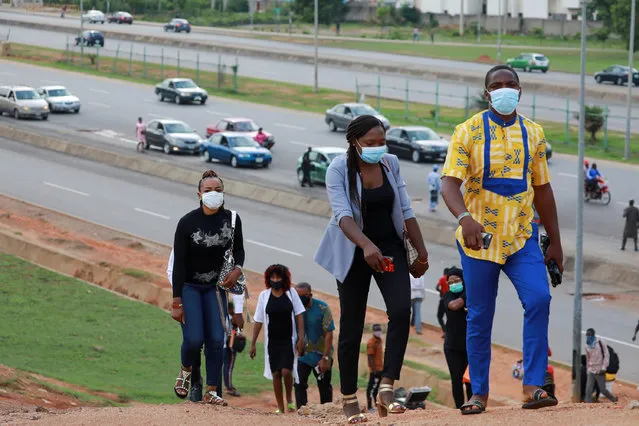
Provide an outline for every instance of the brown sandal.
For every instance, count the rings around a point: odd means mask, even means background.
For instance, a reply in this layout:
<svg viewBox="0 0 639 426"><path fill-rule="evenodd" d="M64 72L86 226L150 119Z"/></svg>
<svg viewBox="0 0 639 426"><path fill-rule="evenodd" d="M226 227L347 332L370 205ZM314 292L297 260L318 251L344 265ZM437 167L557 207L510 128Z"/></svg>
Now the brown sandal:
<svg viewBox="0 0 639 426"><path fill-rule="evenodd" d="M219 406L226 406L228 405L227 401L217 395L217 392L212 390L207 392L206 393L203 398L203 402L209 404Z"/></svg>
<svg viewBox="0 0 639 426"><path fill-rule="evenodd" d="M192 371L187 371L182 368L176 380L176 384L174 387L174 391L177 397L181 399L186 399L189 393L191 382ZM184 394L179 393L179 391L184 391Z"/></svg>

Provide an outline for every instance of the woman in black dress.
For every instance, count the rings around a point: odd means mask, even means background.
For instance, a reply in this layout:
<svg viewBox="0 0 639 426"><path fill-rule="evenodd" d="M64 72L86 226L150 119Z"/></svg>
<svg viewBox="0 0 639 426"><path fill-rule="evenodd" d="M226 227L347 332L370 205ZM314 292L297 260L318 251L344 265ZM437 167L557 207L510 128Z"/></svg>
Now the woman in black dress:
<svg viewBox="0 0 639 426"><path fill-rule="evenodd" d="M302 315L305 309L296 291L291 291L291 278L289 270L286 266L276 264L269 267L264 274L266 289L260 294L254 317L255 323L250 355L253 359L256 354L256 342L263 325L266 324L265 343L265 363L264 376L273 381L273 387L278 406L276 413L285 413L282 380L286 391L287 407L289 411L295 411L296 407L292 397L293 379L298 383L297 372L297 355L302 355L304 348L304 324Z"/></svg>

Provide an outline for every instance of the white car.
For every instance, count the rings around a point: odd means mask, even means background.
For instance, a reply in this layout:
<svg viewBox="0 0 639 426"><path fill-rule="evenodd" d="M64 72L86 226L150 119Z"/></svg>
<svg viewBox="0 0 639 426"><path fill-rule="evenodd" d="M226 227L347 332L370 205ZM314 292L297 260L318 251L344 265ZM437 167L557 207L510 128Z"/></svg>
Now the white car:
<svg viewBox="0 0 639 426"><path fill-rule="evenodd" d="M81 103L79 98L73 95L63 86L43 86L38 89L38 94L47 101L50 112L68 112L79 113L81 107Z"/></svg>
<svg viewBox="0 0 639 426"><path fill-rule="evenodd" d="M87 21L90 23L99 23L104 24L106 19L104 13L100 11L95 10L91 10L86 13L82 15L82 20L86 22Z"/></svg>
<svg viewBox="0 0 639 426"><path fill-rule="evenodd" d="M26 118L24 117L47 119L49 114L48 104L33 88L25 86L4 86L0 88L0 115L6 113L11 115L16 119Z"/></svg>

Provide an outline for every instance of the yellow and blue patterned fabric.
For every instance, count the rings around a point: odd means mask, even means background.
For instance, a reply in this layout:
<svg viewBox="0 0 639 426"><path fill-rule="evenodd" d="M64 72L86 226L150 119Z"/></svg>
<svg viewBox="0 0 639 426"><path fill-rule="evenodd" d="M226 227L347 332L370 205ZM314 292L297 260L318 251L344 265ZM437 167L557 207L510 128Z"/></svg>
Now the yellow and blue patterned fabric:
<svg viewBox="0 0 639 426"><path fill-rule="evenodd" d="M476 251L464 248L461 227L457 228L456 237L465 254L472 258L504 264L509 256L520 250L532 235L534 186L541 186L551 182L546 157L546 140L541 126L520 115L506 123L491 111L484 111L457 126L450 143L442 175L457 178L464 181L464 202L473 219L483 225L486 232L494 234L489 248Z"/></svg>

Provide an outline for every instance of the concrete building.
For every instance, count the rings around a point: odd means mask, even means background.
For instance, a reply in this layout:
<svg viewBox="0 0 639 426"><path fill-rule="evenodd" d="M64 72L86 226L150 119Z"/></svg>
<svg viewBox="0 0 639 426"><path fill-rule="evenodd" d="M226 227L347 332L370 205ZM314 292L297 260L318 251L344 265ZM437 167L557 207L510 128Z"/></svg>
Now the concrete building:
<svg viewBox="0 0 639 426"><path fill-rule="evenodd" d="M476 15L479 11L490 16L498 16L501 2L501 9L503 14L507 16L528 18L535 19L570 19L573 14L578 13L580 0L415 0L414 3L423 13L429 13L455 15L459 15L461 11L463 2L463 10L465 15Z"/></svg>

